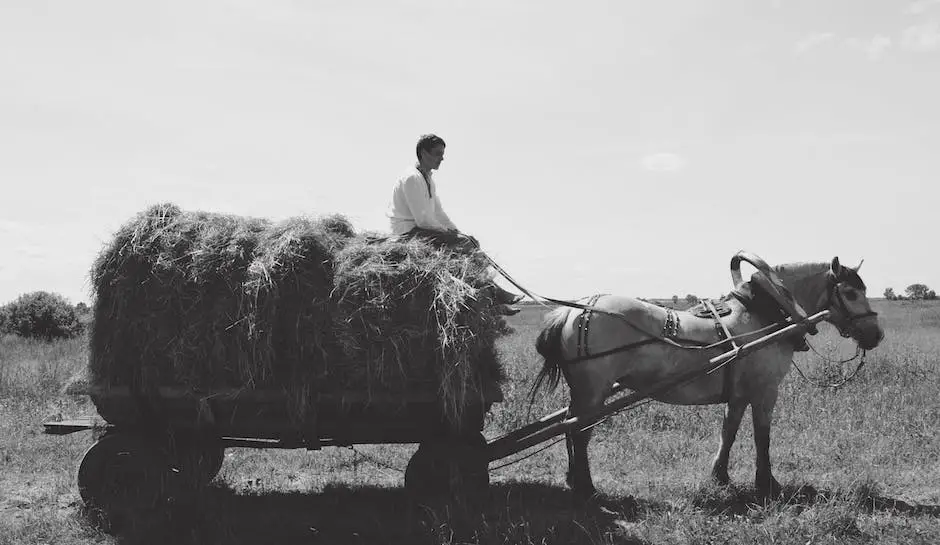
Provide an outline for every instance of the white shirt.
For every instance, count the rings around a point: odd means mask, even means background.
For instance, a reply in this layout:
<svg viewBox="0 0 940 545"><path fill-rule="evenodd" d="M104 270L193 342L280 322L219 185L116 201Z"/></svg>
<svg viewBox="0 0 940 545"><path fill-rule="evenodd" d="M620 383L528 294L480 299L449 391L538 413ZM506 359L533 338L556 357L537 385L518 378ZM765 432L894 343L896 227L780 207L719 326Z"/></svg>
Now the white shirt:
<svg viewBox="0 0 940 545"><path fill-rule="evenodd" d="M426 180L416 166L412 166L399 177L395 185L387 214L390 220L392 233L396 235L404 234L416 227L441 231L457 228L444 211L439 199L433 177L429 174Z"/></svg>

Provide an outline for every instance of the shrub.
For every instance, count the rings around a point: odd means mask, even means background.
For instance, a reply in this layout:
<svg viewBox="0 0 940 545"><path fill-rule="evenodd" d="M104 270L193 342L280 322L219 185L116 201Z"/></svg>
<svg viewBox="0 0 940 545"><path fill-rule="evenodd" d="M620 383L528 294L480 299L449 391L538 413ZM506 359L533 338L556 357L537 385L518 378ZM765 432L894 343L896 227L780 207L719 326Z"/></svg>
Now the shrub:
<svg viewBox="0 0 940 545"><path fill-rule="evenodd" d="M47 340L74 337L82 332L83 326L79 321L74 308L67 300L58 294L41 291L37 291L22 295L12 302L4 306L0 312L0 332L15 334L25 338L33 338Z"/></svg>

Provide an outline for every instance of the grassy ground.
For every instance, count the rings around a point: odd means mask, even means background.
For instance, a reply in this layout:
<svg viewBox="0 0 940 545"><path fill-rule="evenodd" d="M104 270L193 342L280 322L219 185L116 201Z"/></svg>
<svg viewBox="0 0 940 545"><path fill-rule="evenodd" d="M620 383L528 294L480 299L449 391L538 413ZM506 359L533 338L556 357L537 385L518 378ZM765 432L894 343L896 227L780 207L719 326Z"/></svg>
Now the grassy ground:
<svg viewBox="0 0 940 545"><path fill-rule="evenodd" d="M590 453L596 482L618 513L605 516L574 505L564 484L566 454L561 443L516 464L491 471L493 484L486 504L467 511L456 508L422 509L409 505L402 489L402 472L416 446L371 446L315 452L229 449L221 472L196 505L153 516L116 535L107 535L81 507L74 481L77 462L92 440L88 432L55 438L41 434L41 422L49 417L87 414L95 410L86 401L61 395L62 385L85 364L86 352L81 339L47 344L6 337L0 347L0 544L91 543L652 543L660 544L767 543L802 545L809 543L940 544L940 304L878 301L887 337L857 378L841 389L818 389L791 373L782 390L773 430L772 454L777 477L787 489L782 500L762 502L753 493L753 445L750 425L745 421L732 454L732 486L721 488L704 480L717 444L721 407L676 407L653 403L613 418L597 429ZM566 404L564 387L529 408L524 398L540 364L532 346L542 316L539 307L529 306L512 321L515 334L503 340L500 348L512 378L505 388L506 400L488 417L486 435L492 438ZM830 358L854 353L854 345L824 326L811 343ZM809 376L820 378L837 376L844 371L808 352L795 361Z"/></svg>

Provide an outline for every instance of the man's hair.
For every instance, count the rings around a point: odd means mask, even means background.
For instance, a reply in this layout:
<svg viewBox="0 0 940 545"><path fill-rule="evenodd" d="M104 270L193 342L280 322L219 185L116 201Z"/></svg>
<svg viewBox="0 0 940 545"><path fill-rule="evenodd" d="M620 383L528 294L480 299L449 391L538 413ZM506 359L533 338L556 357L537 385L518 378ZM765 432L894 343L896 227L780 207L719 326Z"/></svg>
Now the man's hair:
<svg viewBox="0 0 940 545"><path fill-rule="evenodd" d="M419 160L421 159L421 151L423 150L429 152L438 145L447 147L444 140L435 134L425 134L419 137L416 147L416 155Z"/></svg>

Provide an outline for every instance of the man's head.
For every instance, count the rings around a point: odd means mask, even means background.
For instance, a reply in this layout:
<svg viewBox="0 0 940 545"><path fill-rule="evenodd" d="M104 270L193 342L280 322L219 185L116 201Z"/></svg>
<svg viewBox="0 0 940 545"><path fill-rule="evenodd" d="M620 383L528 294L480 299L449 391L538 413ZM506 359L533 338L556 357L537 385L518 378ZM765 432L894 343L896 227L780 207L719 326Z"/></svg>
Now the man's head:
<svg viewBox="0 0 940 545"><path fill-rule="evenodd" d="M420 167L426 170L431 170L438 169L443 159L445 146L444 140L438 136L433 134L425 134L420 137L416 146L416 153Z"/></svg>

